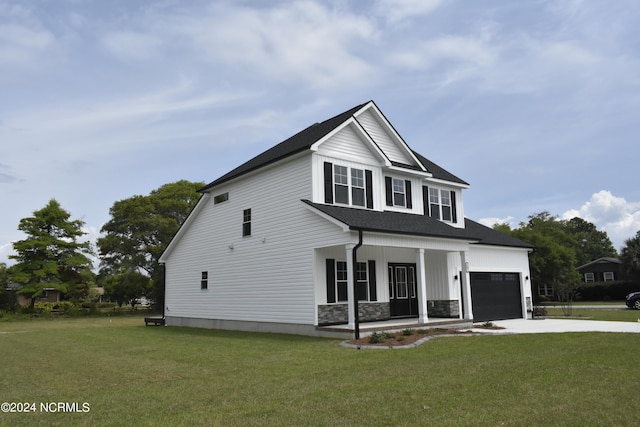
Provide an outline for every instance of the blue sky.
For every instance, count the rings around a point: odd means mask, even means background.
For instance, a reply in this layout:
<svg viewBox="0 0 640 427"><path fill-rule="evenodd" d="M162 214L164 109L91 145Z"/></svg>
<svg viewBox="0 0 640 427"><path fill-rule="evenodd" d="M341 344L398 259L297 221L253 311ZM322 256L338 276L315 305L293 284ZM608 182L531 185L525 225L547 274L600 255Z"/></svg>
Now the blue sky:
<svg viewBox="0 0 640 427"><path fill-rule="evenodd" d="M411 147L472 185L464 194L465 215L485 223L500 220L515 225L543 209L561 217L581 216L606 231L618 249L640 229L640 189L637 172L640 99L640 3L634 0L598 1L491 0L259 1L0 0L0 263L12 252L11 242L22 238L17 223L55 197L74 219L84 220L89 239L96 239L113 203L181 179L209 182L248 159L315 122L322 121L372 98Z"/></svg>

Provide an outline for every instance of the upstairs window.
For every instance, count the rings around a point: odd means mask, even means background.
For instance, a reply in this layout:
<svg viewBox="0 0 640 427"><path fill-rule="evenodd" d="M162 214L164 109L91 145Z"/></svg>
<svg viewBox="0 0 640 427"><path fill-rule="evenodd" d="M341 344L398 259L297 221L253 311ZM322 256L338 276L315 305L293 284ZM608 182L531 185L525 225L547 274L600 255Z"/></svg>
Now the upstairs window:
<svg viewBox="0 0 640 427"><path fill-rule="evenodd" d="M339 165L335 165L325 161L324 168L324 181L325 203L365 207L369 209L373 209L372 171Z"/></svg>
<svg viewBox="0 0 640 427"><path fill-rule="evenodd" d="M365 185L364 170L352 168L351 171L351 180L352 192L351 204L364 207L365 205Z"/></svg>
<svg viewBox="0 0 640 427"><path fill-rule="evenodd" d="M412 207L411 181L390 177L385 177L386 206L403 207L411 209Z"/></svg>
<svg viewBox="0 0 640 427"><path fill-rule="evenodd" d="M429 215L433 218L449 222L457 222L455 191L441 189L430 187L425 191L427 187L423 187L424 207L425 215Z"/></svg>
<svg viewBox="0 0 640 427"><path fill-rule="evenodd" d="M201 272L201 289L205 290L208 289L208 271L205 271Z"/></svg>
<svg viewBox="0 0 640 427"><path fill-rule="evenodd" d="M222 203L228 200L229 198L229 194L230 193L227 192L214 196L214 204L217 204Z"/></svg>
<svg viewBox="0 0 640 427"><path fill-rule="evenodd" d="M429 206L431 213L431 217L438 219L440 219L440 190L435 188L429 188Z"/></svg>
<svg viewBox="0 0 640 427"><path fill-rule="evenodd" d="M343 204L349 204L349 195L348 172L348 168L344 166L334 165L334 174L335 196L335 202Z"/></svg>
<svg viewBox="0 0 640 427"><path fill-rule="evenodd" d="M243 212L242 237L251 236L251 209L245 209Z"/></svg>
<svg viewBox="0 0 640 427"><path fill-rule="evenodd" d="M393 202L394 206L398 206L405 207L406 203L405 202L406 199L405 194L405 182L402 180L393 178Z"/></svg>
<svg viewBox="0 0 640 427"><path fill-rule="evenodd" d="M441 190L441 207L442 219L445 221L451 221L452 218L451 213L451 206L450 193L449 191Z"/></svg>

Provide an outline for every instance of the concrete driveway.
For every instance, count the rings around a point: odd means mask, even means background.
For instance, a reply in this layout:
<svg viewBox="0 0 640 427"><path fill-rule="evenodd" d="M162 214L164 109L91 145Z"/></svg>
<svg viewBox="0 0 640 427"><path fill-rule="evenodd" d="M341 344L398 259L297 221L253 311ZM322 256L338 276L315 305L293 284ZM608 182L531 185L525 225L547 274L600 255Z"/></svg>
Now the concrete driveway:
<svg viewBox="0 0 640 427"><path fill-rule="evenodd" d="M472 329L479 332L501 334L510 333L553 333L576 332L617 332L640 333L640 321L636 322L593 321L589 320L557 319L511 319L507 320L492 321L494 325L504 328L496 330L484 329Z"/></svg>

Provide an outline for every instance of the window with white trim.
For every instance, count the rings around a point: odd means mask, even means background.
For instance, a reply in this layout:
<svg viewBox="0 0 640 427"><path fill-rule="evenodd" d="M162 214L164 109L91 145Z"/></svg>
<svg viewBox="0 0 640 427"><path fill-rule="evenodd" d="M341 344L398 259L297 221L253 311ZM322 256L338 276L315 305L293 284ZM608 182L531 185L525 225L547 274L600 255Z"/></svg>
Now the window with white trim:
<svg viewBox="0 0 640 427"><path fill-rule="evenodd" d="M361 169L351 168L351 204L364 207L365 205L365 181L364 170Z"/></svg>
<svg viewBox="0 0 640 427"><path fill-rule="evenodd" d="M244 209L243 212L242 237L246 237L251 235L251 220L252 222L251 213L251 209Z"/></svg>
<svg viewBox="0 0 640 427"><path fill-rule="evenodd" d="M351 168L339 165L334 165L333 175L334 179L334 199L335 203L364 207L366 203L365 171L363 169Z"/></svg>
<svg viewBox="0 0 640 427"><path fill-rule="evenodd" d="M336 302L346 302L348 299L348 293L347 288L348 284L347 261L336 261L336 265L335 272L336 276L335 280L336 288ZM356 262L356 288L359 301L369 301L369 281L368 262Z"/></svg>
<svg viewBox="0 0 640 427"><path fill-rule="evenodd" d="M584 276L585 282L589 283L590 282L594 282L595 280L594 273L590 272L591 273L585 273Z"/></svg>
<svg viewBox="0 0 640 427"><path fill-rule="evenodd" d="M452 197L452 191L438 188L429 187L429 202L430 216L434 218L449 222L453 222L455 217L454 214L454 209Z"/></svg>
<svg viewBox="0 0 640 427"><path fill-rule="evenodd" d="M405 181L397 178L392 178L393 196L393 205L397 206L406 207L406 200Z"/></svg>
<svg viewBox="0 0 640 427"><path fill-rule="evenodd" d="M208 271L202 271L201 274L201 289L204 290L208 289Z"/></svg>
<svg viewBox="0 0 640 427"><path fill-rule="evenodd" d="M346 302L348 299L347 283L348 283L347 267L347 263L344 261L336 261L336 266L335 270L336 274L336 302Z"/></svg>
<svg viewBox="0 0 640 427"><path fill-rule="evenodd" d="M613 272L604 272L603 275L604 281L613 281L615 280Z"/></svg>

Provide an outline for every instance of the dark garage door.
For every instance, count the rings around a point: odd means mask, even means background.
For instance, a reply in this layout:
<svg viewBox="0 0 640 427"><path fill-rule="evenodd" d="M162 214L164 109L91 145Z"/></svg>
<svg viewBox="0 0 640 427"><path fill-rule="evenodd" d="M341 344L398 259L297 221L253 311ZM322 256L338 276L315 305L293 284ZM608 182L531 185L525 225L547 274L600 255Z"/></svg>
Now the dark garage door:
<svg viewBox="0 0 640 427"><path fill-rule="evenodd" d="M522 313L521 298L519 274L511 273L470 273L470 283L474 321L484 321L517 318L522 318Z"/></svg>

